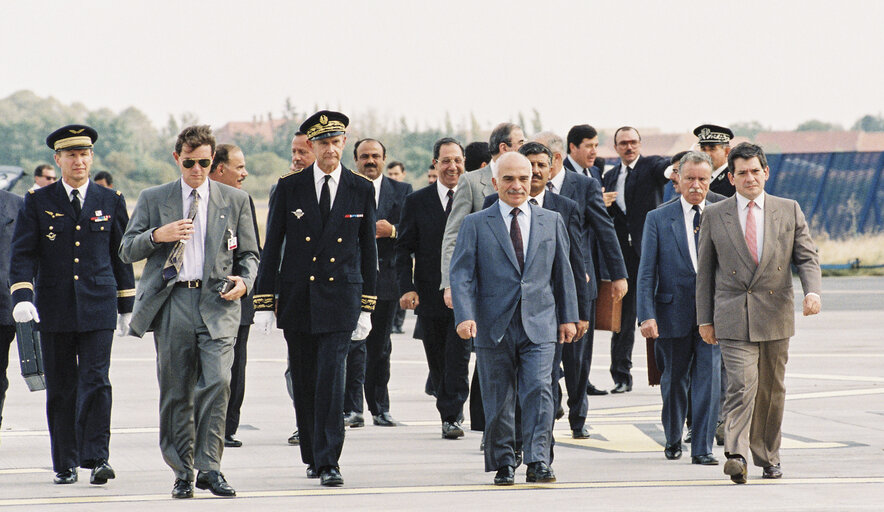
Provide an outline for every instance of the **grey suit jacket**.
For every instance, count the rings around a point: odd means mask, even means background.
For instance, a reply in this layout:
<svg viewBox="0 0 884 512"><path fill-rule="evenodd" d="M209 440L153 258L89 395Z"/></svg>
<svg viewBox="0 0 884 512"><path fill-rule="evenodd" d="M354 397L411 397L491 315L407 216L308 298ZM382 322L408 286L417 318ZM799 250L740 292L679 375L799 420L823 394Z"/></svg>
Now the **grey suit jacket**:
<svg viewBox="0 0 884 512"><path fill-rule="evenodd" d="M761 261L756 266L749 252L739 220L736 195L706 207L702 217L698 253L698 267L696 291L697 320L699 325L714 324L716 338L751 341L768 341L788 338L794 335L794 311L792 278L789 264L796 265L804 293L821 293L821 274L817 249L812 240L803 213L796 201L766 194L764 204L764 235Z"/></svg>
<svg viewBox="0 0 884 512"><path fill-rule="evenodd" d="M465 174L460 177L457 189L452 200L452 209L448 217L443 238L441 253L441 289L450 287L449 272L451 260L461 223L468 214L482 210L485 197L496 192L492 183L492 175L491 164L482 168Z"/></svg>
<svg viewBox="0 0 884 512"><path fill-rule="evenodd" d="M459 233L451 264L451 283L456 325L466 320L474 320L477 325L476 346L492 347L501 341L514 314L520 314L525 332L533 343L556 342L559 324L579 321L575 283L569 260L569 237L561 216L556 212L531 205L531 229L525 254L524 271L520 271L515 251L497 202L487 209L465 217Z"/></svg>
<svg viewBox="0 0 884 512"><path fill-rule="evenodd" d="M203 282L200 298L200 309L203 321L213 339L236 336L240 322L241 310L240 300L228 301L220 298L221 280L230 275L242 276L248 290L252 289L258 265L258 248L248 193L211 180L210 187L204 255ZM163 281L162 268L175 243L152 243L150 236L154 229L182 218L181 179L144 190L140 195L122 241L119 252L121 259L126 263L147 259L137 291L129 333L139 337L155 327L159 313L172 291L175 280ZM237 248L228 251L228 242L234 235L237 239Z"/></svg>

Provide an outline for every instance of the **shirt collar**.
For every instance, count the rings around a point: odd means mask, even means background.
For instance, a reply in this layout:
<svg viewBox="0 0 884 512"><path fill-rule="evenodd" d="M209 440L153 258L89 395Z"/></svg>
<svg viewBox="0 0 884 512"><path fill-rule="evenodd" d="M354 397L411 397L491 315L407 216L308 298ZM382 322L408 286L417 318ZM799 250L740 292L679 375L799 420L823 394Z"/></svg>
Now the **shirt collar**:
<svg viewBox="0 0 884 512"><path fill-rule="evenodd" d="M435 183L438 195L442 201L447 201L447 194L449 190L450 190L454 193L457 189L457 185L450 189L448 188L442 184L440 180L437 179Z"/></svg>
<svg viewBox="0 0 884 512"><path fill-rule="evenodd" d="M566 168L563 167L558 173L555 177L551 178L550 180L553 184L557 193L561 193L562 187L565 177L565 173L568 172Z"/></svg>
<svg viewBox="0 0 884 512"><path fill-rule="evenodd" d="M544 203L545 194L546 192L546 188L544 187L539 194L528 199L530 200L533 199L537 201L538 205L542 207Z"/></svg>
<svg viewBox="0 0 884 512"><path fill-rule="evenodd" d="M513 207L502 201L503 200L498 199L498 201L501 213L505 220L509 220ZM521 212L526 215L526 218L530 218L530 206L527 200L518 208Z"/></svg>
<svg viewBox="0 0 884 512"><path fill-rule="evenodd" d="M77 188L81 203L83 201L84 201L86 193L90 180L87 180L84 184ZM68 184L62 179L61 181L64 188L66 192L68 199L71 199L71 193L74 188Z"/></svg>
<svg viewBox="0 0 884 512"><path fill-rule="evenodd" d="M738 206L738 210L742 210L746 208L750 200L738 193L735 194L737 200ZM765 194L763 190L762 193L757 197L753 200L758 207L763 211L764 209L764 200Z"/></svg>
<svg viewBox="0 0 884 512"><path fill-rule="evenodd" d="M621 167L625 166L630 168L628 169L633 170L634 170L638 162L642 155L638 155L634 161L630 164L628 165L623 161L621 159Z"/></svg>
<svg viewBox="0 0 884 512"><path fill-rule="evenodd" d="M585 169L585 168L581 166L574 160L570 154L568 155L567 156L567 161L568 159L571 163L575 171L579 172L582 174Z"/></svg>
<svg viewBox="0 0 884 512"><path fill-rule="evenodd" d="M686 201L684 197L681 195L679 199L684 215L693 215L693 205ZM706 205L706 200L698 204L701 215Z"/></svg>
<svg viewBox="0 0 884 512"><path fill-rule="evenodd" d="M207 199L209 192L209 181L210 181L207 177L204 182L198 187L196 189L201 201L205 201ZM182 176L181 181L182 197L185 201L191 194L191 191L194 190L191 186L185 183Z"/></svg>
<svg viewBox="0 0 884 512"><path fill-rule="evenodd" d="M323 178L326 175L314 162L313 167L314 181L319 185L321 185ZM342 171L342 165L339 163L335 169L335 170L330 173L331 179L335 184L340 183L340 179Z"/></svg>

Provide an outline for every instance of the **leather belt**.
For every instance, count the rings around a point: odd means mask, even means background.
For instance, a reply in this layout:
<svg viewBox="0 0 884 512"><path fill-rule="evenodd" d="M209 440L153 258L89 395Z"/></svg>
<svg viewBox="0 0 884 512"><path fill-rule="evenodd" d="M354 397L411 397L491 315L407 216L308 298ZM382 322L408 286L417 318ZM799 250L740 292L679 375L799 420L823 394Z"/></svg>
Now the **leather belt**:
<svg viewBox="0 0 884 512"><path fill-rule="evenodd" d="M174 287L189 288L201 288L202 284L202 280L193 280L189 281L179 281L175 283Z"/></svg>

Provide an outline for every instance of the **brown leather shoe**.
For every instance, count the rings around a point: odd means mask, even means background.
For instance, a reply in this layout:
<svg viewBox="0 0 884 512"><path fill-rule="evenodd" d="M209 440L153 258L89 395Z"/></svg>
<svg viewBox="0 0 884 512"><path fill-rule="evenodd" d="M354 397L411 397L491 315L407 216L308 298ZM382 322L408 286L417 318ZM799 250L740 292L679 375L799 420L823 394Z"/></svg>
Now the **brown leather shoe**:
<svg viewBox="0 0 884 512"><path fill-rule="evenodd" d="M740 455L733 455L729 457L724 465L724 473L730 476L731 480L735 483L740 484L745 484L747 481L747 464L745 458Z"/></svg>
<svg viewBox="0 0 884 512"><path fill-rule="evenodd" d="M778 464L764 467L763 470L762 478L769 479L778 479L782 477L782 473L781 468L779 462Z"/></svg>

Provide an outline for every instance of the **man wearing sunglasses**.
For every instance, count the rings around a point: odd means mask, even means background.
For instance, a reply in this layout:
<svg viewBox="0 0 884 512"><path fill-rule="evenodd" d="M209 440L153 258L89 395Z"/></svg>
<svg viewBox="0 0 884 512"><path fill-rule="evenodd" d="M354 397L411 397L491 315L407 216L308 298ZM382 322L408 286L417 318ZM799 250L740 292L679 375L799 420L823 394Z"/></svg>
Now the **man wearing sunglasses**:
<svg viewBox="0 0 884 512"><path fill-rule="evenodd" d="M248 293L254 281L258 258L258 246L249 196L244 191L207 179L215 153L215 140L208 125L186 127L178 136L173 156L182 174L182 179L144 190L140 195L120 248L120 256L126 263L147 259L136 296L130 332L140 337L152 329L157 351L157 370L160 393L160 446L165 462L176 472L172 498L192 498L194 475L197 488L210 490L216 496L235 496L235 492L220 472L235 342L241 318L240 298Z"/></svg>
<svg viewBox="0 0 884 512"><path fill-rule="evenodd" d="M47 185L54 183L57 179L56 173L54 167L48 164L39 164L34 171L34 183L29 190L36 190Z"/></svg>

